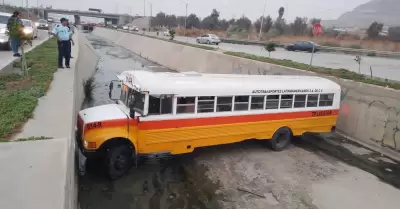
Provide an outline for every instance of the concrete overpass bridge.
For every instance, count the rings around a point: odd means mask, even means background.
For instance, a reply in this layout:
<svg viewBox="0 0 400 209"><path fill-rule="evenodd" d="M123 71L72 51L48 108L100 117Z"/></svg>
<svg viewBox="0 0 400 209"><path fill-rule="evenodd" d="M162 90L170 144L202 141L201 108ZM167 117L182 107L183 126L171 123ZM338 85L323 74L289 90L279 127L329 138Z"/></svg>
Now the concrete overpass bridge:
<svg viewBox="0 0 400 209"><path fill-rule="evenodd" d="M118 24L116 25L122 24L126 24L132 22L134 18L133 16L126 14L105 13L94 12L86 11L70 10L58 9L48 8L45 8L41 9L40 13L42 13L44 19L48 19L48 14L51 13L69 15L73 15L75 20L75 24L80 24L80 17L83 16L87 17L104 18L104 22L106 23L108 22L112 22L112 24Z"/></svg>

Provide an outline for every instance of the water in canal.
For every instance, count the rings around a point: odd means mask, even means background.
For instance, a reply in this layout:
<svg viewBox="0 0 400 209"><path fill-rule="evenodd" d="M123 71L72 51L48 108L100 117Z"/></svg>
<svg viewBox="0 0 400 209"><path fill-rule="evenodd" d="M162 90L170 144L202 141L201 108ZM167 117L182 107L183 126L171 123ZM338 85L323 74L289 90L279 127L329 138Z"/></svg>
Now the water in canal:
<svg viewBox="0 0 400 209"><path fill-rule="evenodd" d="M208 188L201 191L195 187L200 184L204 185L207 180L204 176L205 168L193 167L192 158L194 154L175 156L166 155L158 156L147 156L140 158L137 167L132 168L128 175L114 181L108 180L104 173L102 163L98 161L87 161L87 173L79 178L79 202L81 209L195 209L218 208L213 195L217 188L214 184L210 183ZM93 93L93 100L84 104L84 108L106 104L113 103L108 97L109 84L111 80L116 79L116 75L124 71L129 70L170 71L166 68L158 65L146 60L135 54L91 34L86 35L100 57L98 69L94 75L96 87Z"/></svg>

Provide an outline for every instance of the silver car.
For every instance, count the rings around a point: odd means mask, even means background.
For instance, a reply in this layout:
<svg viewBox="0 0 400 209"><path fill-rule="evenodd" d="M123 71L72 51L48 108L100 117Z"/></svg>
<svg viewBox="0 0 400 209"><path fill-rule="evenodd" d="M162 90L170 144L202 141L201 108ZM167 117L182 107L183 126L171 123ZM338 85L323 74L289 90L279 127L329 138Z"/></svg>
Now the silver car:
<svg viewBox="0 0 400 209"><path fill-rule="evenodd" d="M38 37L38 30L36 26L31 20L25 19L21 19L23 23L24 27L23 32L32 39L34 39Z"/></svg>
<svg viewBox="0 0 400 209"><path fill-rule="evenodd" d="M214 44L219 45L219 44L221 41L219 37L213 34L206 34L196 38L196 42L199 43Z"/></svg>

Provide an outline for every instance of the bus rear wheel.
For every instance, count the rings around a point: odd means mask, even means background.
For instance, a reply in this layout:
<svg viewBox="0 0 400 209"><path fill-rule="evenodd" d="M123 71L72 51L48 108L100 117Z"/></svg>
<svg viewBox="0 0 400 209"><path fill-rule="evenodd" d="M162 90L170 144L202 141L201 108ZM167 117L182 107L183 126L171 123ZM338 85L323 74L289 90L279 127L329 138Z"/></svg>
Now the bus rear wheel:
<svg viewBox="0 0 400 209"><path fill-rule="evenodd" d="M127 145L123 144L125 145L118 145L108 150L107 155L107 169L109 177L113 180L117 179L121 177L127 173L131 167L133 163L133 159L132 157L134 153L133 149Z"/></svg>
<svg viewBox="0 0 400 209"><path fill-rule="evenodd" d="M270 141L272 149L276 151L281 151L285 149L289 144L290 146L293 136L293 134L290 128L286 127L281 127L275 132L271 140Z"/></svg>

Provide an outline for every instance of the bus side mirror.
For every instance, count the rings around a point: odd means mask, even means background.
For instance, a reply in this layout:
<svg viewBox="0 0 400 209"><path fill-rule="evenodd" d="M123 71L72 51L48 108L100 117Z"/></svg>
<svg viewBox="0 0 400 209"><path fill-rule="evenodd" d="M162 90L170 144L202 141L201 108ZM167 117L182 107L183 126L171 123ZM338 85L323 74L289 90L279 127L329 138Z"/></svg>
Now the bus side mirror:
<svg viewBox="0 0 400 209"><path fill-rule="evenodd" d="M109 95L110 99L114 101L119 100L121 96L122 90L122 82L118 80L112 80L110 83L109 88L110 86Z"/></svg>

